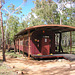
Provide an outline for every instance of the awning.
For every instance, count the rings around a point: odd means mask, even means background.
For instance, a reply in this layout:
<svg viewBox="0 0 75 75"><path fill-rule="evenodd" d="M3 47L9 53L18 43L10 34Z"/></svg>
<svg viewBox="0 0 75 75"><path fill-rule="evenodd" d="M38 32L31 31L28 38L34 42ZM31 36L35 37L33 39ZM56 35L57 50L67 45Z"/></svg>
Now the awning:
<svg viewBox="0 0 75 75"><path fill-rule="evenodd" d="M48 25L41 25L29 27L25 29L24 29L15 35L16 36L22 35L28 33L28 30L30 30L30 32L37 30L48 30L52 31L56 33L60 33L65 32L75 31L75 27L74 26L62 25L50 24Z"/></svg>

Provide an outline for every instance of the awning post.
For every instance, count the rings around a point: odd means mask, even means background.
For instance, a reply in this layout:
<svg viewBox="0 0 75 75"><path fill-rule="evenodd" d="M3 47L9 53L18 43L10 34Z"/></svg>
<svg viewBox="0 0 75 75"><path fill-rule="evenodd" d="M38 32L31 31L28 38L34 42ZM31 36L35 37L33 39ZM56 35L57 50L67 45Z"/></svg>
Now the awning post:
<svg viewBox="0 0 75 75"><path fill-rule="evenodd" d="M23 57L24 55L24 36L23 38Z"/></svg>
<svg viewBox="0 0 75 75"><path fill-rule="evenodd" d="M60 33L59 40L59 53L61 50L61 45L62 33Z"/></svg>
<svg viewBox="0 0 75 75"><path fill-rule="evenodd" d="M70 55L72 52L72 32L70 30Z"/></svg>
<svg viewBox="0 0 75 75"><path fill-rule="evenodd" d="M28 59L30 59L30 30L28 30Z"/></svg>

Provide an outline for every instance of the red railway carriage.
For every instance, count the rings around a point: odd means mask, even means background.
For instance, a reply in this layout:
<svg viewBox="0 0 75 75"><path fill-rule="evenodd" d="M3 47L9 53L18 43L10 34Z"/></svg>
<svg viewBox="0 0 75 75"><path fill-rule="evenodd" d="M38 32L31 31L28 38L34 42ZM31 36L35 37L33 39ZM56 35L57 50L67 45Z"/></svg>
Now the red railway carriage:
<svg viewBox="0 0 75 75"><path fill-rule="evenodd" d="M42 57L43 58L50 57L51 52L53 55L55 52L55 34L57 33L61 33L71 31L75 31L75 27L63 25L55 25L51 24L53 25L41 25L30 27L27 28L23 30L17 34L16 34L14 39L15 41L15 46L18 51L19 49L19 53L21 50L22 52L23 50L23 55L25 51L26 54L27 52L29 56L31 55L32 56L39 57L37 58ZM61 42L60 45L58 46L61 46Z"/></svg>

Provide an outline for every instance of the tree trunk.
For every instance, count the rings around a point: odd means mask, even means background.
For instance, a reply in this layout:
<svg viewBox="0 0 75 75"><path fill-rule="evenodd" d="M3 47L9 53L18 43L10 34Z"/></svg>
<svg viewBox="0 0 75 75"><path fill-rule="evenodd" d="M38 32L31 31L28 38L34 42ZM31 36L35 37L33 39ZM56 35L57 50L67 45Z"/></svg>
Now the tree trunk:
<svg viewBox="0 0 75 75"><path fill-rule="evenodd" d="M3 55L3 61L7 60L5 58L5 53L4 42L5 44L4 39L4 35L3 24L2 16L1 9L2 8L1 1L0 2L0 14L1 26L2 38L3 45L2 43L3 51L2 49Z"/></svg>

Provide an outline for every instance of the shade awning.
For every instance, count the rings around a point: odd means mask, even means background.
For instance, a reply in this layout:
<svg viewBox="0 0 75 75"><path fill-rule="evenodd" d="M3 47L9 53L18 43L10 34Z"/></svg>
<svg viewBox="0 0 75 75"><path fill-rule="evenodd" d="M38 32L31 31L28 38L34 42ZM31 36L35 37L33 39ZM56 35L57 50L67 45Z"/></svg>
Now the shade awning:
<svg viewBox="0 0 75 75"><path fill-rule="evenodd" d="M15 36L22 35L28 32L29 29L30 31L31 32L37 30L45 30L43 29L47 30L54 31L52 32L59 33L72 31L75 31L75 27L74 26L62 25L51 24L49 25L41 25L29 27L25 29L24 29L15 35Z"/></svg>

